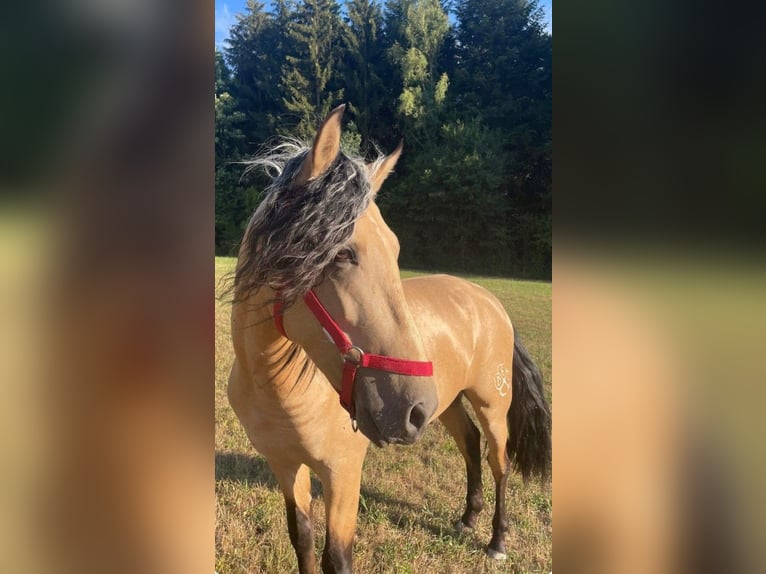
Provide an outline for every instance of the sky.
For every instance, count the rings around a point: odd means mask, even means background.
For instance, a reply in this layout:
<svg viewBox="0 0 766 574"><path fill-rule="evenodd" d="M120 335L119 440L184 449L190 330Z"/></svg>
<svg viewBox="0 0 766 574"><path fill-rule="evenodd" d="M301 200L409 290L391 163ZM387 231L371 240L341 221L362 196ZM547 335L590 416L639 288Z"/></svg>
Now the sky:
<svg viewBox="0 0 766 574"><path fill-rule="evenodd" d="M223 41L228 35L229 30L236 20L236 14L244 12L245 8L246 0L215 0L215 43L217 47L223 47ZM540 0L540 4L545 12L545 19L547 23L547 28L550 32L552 19L552 0Z"/></svg>

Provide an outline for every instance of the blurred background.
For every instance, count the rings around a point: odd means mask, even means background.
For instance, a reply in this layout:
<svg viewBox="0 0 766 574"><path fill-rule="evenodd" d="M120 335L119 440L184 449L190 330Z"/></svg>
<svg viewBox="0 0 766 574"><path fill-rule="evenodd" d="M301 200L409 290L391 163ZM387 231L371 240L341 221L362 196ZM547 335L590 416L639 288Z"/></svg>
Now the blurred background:
<svg viewBox="0 0 766 574"><path fill-rule="evenodd" d="M2 297L3 438L0 546L4 570L18 572L213 572L213 278L213 56L213 5L183 2L11 2L0 19L5 84L2 90L0 184L2 191Z"/></svg>
<svg viewBox="0 0 766 574"><path fill-rule="evenodd" d="M763 572L764 496L758 485L764 482L763 428L764 370L760 360L766 318L763 231L765 135L763 106L765 84L763 52L756 47L761 12L752 2L724 14L714 2L595 2L556 5L554 76L554 357L554 568L580 572Z"/></svg>
<svg viewBox="0 0 766 574"><path fill-rule="evenodd" d="M2 272L2 469L0 548L8 572L212 572L214 547L212 337L214 230L214 109L210 98L215 81L214 5L175 1L118 3L75 0L52 3L11 3L0 23L5 84L1 108ZM754 5L646 1L556 5L554 31L554 361L554 570L582 572L763 572L763 445L764 370L760 360L764 339L763 192L765 66L759 44L761 13Z"/></svg>

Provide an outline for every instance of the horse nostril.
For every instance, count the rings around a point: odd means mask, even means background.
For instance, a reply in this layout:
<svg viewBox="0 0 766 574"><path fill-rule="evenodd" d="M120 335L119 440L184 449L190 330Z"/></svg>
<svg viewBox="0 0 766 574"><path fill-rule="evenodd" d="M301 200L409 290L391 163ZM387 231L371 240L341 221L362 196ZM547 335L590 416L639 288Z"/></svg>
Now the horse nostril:
<svg viewBox="0 0 766 574"><path fill-rule="evenodd" d="M424 405L422 402L413 406L410 411L408 418L408 423L407 428L409 436L414 436L420 433L426 425L428 421L428 416Z"/></svg>

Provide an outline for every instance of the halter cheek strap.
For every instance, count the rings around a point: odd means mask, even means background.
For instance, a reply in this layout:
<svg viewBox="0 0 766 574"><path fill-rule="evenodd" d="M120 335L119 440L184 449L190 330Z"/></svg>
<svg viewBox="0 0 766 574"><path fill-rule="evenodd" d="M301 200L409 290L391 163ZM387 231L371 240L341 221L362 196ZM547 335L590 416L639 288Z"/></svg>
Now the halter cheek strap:
<svg viewBox="0 0 766 574"><path fill-rule="evenodd" d="M310 290L304 297L304 301L321 325L328 338L335 344L343 359L344 363L341 389L340 393L340 403L353 419L355 418L355 409L352 398L356 375L358 368L369 368L397 374L416 376L433 376L433 363L429 361L415 361L366 353L360 348L354 345L346 334L334 320L314 292ZM276 328L284 337L289 338L284 330L283 317L284 305L279 295L273 306L273 314Z"/></svg>

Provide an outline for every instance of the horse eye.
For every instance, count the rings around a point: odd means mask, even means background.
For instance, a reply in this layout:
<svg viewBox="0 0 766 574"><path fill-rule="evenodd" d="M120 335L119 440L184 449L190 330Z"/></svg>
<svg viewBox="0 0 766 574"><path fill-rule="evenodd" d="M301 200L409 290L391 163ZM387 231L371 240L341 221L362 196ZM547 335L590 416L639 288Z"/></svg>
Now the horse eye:
<svg viewBox="0 0 766 574"><path fill-rule="evenodd" d="M355 253L349 248L344 248L338 252L335 258L335 262L340 263L356 263Z"/></svg>

